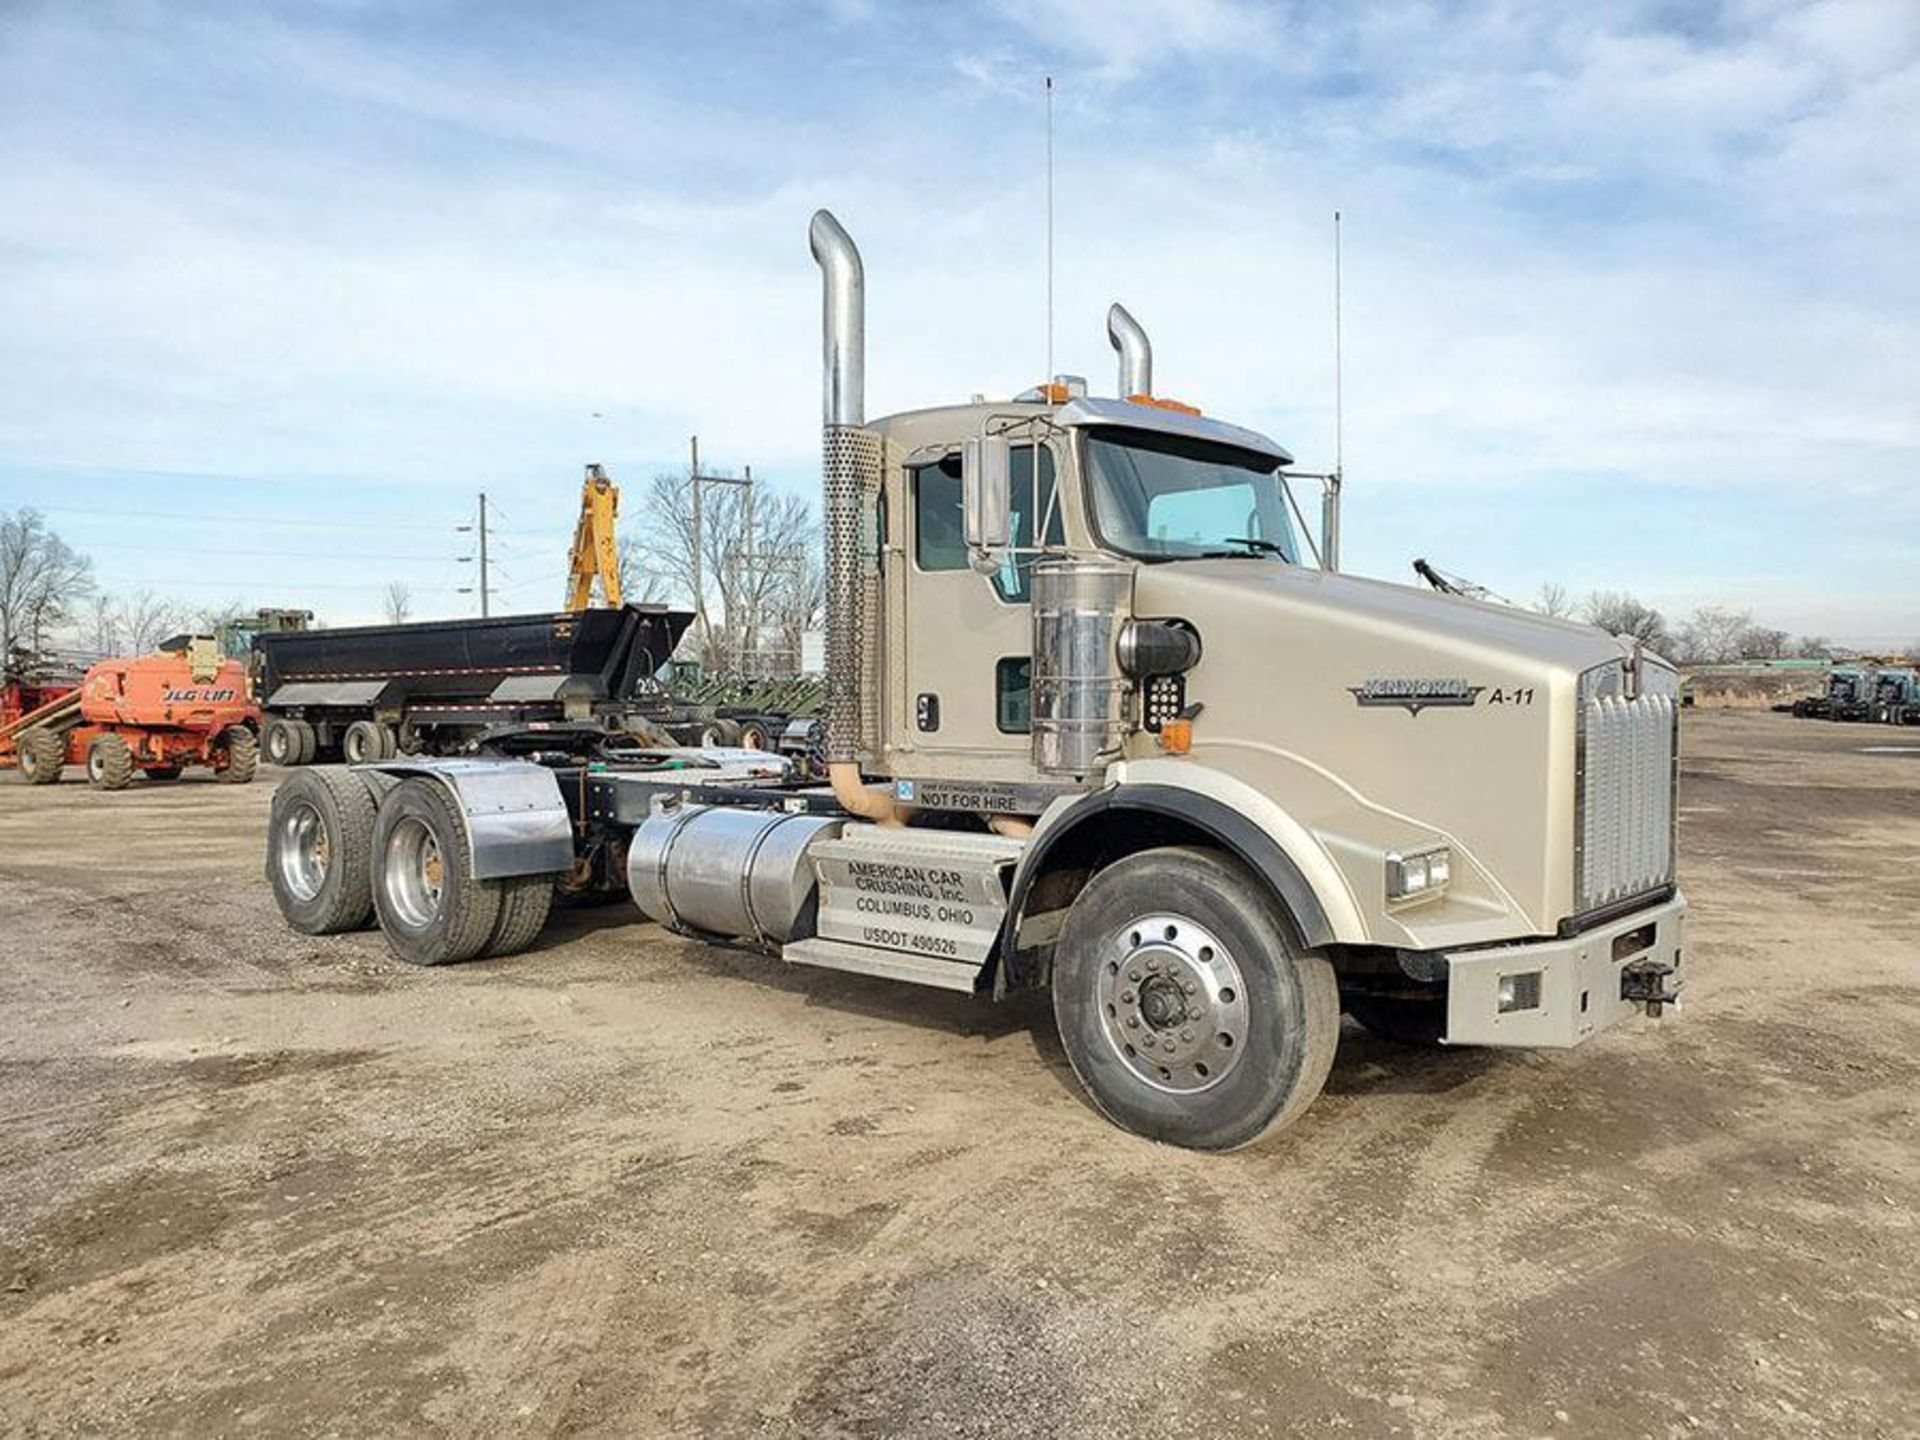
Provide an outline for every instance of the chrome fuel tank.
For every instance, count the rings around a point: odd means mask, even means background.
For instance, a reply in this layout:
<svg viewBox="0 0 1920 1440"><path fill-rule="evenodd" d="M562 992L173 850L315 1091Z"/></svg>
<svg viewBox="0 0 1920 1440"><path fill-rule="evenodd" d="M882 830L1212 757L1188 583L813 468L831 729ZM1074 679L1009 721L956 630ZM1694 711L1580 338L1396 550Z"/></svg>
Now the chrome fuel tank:
<svg viewBox="0 0 1920 1440"><path fill-rule="evenodd" d="M815 839L838 837L845 822L841 819L752 808L679 804L657 808L633 833L627 861L628 886L637 905L650 919L673 927L778 945L813 934L817 879L807 853Z"/></svg>

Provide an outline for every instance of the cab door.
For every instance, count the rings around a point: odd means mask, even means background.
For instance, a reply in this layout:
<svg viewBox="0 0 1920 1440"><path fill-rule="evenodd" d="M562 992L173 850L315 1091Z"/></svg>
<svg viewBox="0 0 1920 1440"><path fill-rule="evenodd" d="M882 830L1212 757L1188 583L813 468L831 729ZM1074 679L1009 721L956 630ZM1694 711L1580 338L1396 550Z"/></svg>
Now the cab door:
<svg viewBox="0 0 1920 1440"><path fill-rule="evenodd" d="M952 779L1017 780L1030 776L1030 575L1040 534L1051 547L1064 543L1054 450L1048 445L1024 444L1011 447L1008 477L1013 550L997 571L986 575L973 570L965 542L960 450L905 468L906 506L906 740L914 749L898 766L899 773Z"/></svg>

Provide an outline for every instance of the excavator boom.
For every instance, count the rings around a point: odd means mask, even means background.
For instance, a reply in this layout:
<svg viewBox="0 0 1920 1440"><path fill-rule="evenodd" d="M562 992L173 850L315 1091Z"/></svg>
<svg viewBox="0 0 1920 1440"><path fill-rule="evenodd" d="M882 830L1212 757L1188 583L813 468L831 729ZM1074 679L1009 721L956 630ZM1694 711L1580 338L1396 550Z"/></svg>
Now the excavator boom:
<svg viewBox="0 0 1920 1440"><path fill-rule="evenodd" d="M567 610L577 612L592 607L594 581L598 578L603 604L613 608L624 604L619 576L616 524L619 490L600 464L588 464L582 489L581 508L570 553Z"/></svg>

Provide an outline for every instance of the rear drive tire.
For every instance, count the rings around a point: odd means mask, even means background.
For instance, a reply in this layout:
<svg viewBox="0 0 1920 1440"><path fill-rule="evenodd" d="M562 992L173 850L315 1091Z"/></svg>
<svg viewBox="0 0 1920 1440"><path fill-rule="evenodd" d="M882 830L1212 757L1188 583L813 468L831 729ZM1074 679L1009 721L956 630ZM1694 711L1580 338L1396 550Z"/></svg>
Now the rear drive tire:
<svg viewBox="0 0 1920 1440"><path fill-rule="evenodd" d="M428 966L465 961L480 954L494 936L502 899L500 884L476 881L465 827L443 785L420 776L400 782L381 802L375 822L373 894L378 921L395 955L409 963Z"/></svg>
<svg viewBox="0 0 1920 1440"><path fill-rule="evenodd" d="M1371 1034L1401 1045L1428 1048L1439 1045L1446 1029L1446 1002L1444 997L1424 998L1390 997L1354 993L1345 997L1345 1012Z"/></svg>
<svg viewBox="0 0 1920 1440"><path fill-rule="evenodd" d="M1171 846L1129 856L1099 871L1072 904L1055 954L1052 986L1056 1019L1070 1063L1097 1108L1114 1122L1145 1137L1190 1148L1219 1151L1244 1145L1297 1119L1320 1091L1332 1064L1339 1033L1339 994L1332 967L1322 955L1301 951L1291 939L1291 925L1263 884L1238 864L1211 850Z"/></svg>
<svg viewBox="0 0 1920 1440"><path fill-rule="evenodd" d="M129 786L135 768L131 751L124 739L114 734L106 734L95 739L89 748L87 756L87 770L89 782L96 787L105 790L120 790Z"/></svg>
<svg viewBox="0 0 1920 1440"><path fill-rule="evenodd" d="M554 894L554 876L544 874L513 878L500 882L501 898L498 921L482 953L490 957L507 956L522 952L537 938L548 917Z"/></svg>
<svg viewBox="0 0 1920 1440"><path fill-rule="evenodd" d="M334 768L305 769L281 783L275 791L270 811L266 874L283 917L294 931L312 935L331 934L367 928L373 914L370 876L375 814L375 792L351 772Z"/></svg>
<svg viewBox="0 0 1920 1440"><path fill-rule="evenodd" d="M244 725L229 726L224 733L227 756L226 767L216 772L216 779L221 782L235 785L251 783L258 769L259 753L258 742L252 730Z"/></svg>
<svg viewBox="0 0 1920 1440"><path fill-rule="evenodd" d="M67 743L65 735L36 725L24 732L18 741L18 762L21 773L28 784L47 785L59 782L66 761Z"/></svg>

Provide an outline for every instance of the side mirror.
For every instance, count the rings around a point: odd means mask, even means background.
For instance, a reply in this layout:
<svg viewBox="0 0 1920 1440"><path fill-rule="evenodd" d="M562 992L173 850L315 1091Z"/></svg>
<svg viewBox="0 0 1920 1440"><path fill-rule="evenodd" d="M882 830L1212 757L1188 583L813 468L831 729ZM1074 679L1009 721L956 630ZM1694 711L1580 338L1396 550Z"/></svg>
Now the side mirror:
<svg viewBox="0 0 1920 1440"><path fill-rule="evenodd" d="M1003 550L1011 543L1010 445L1004 435L989 435L965 440L962 451L962 481L965 542L977 556Z"/></svg>

